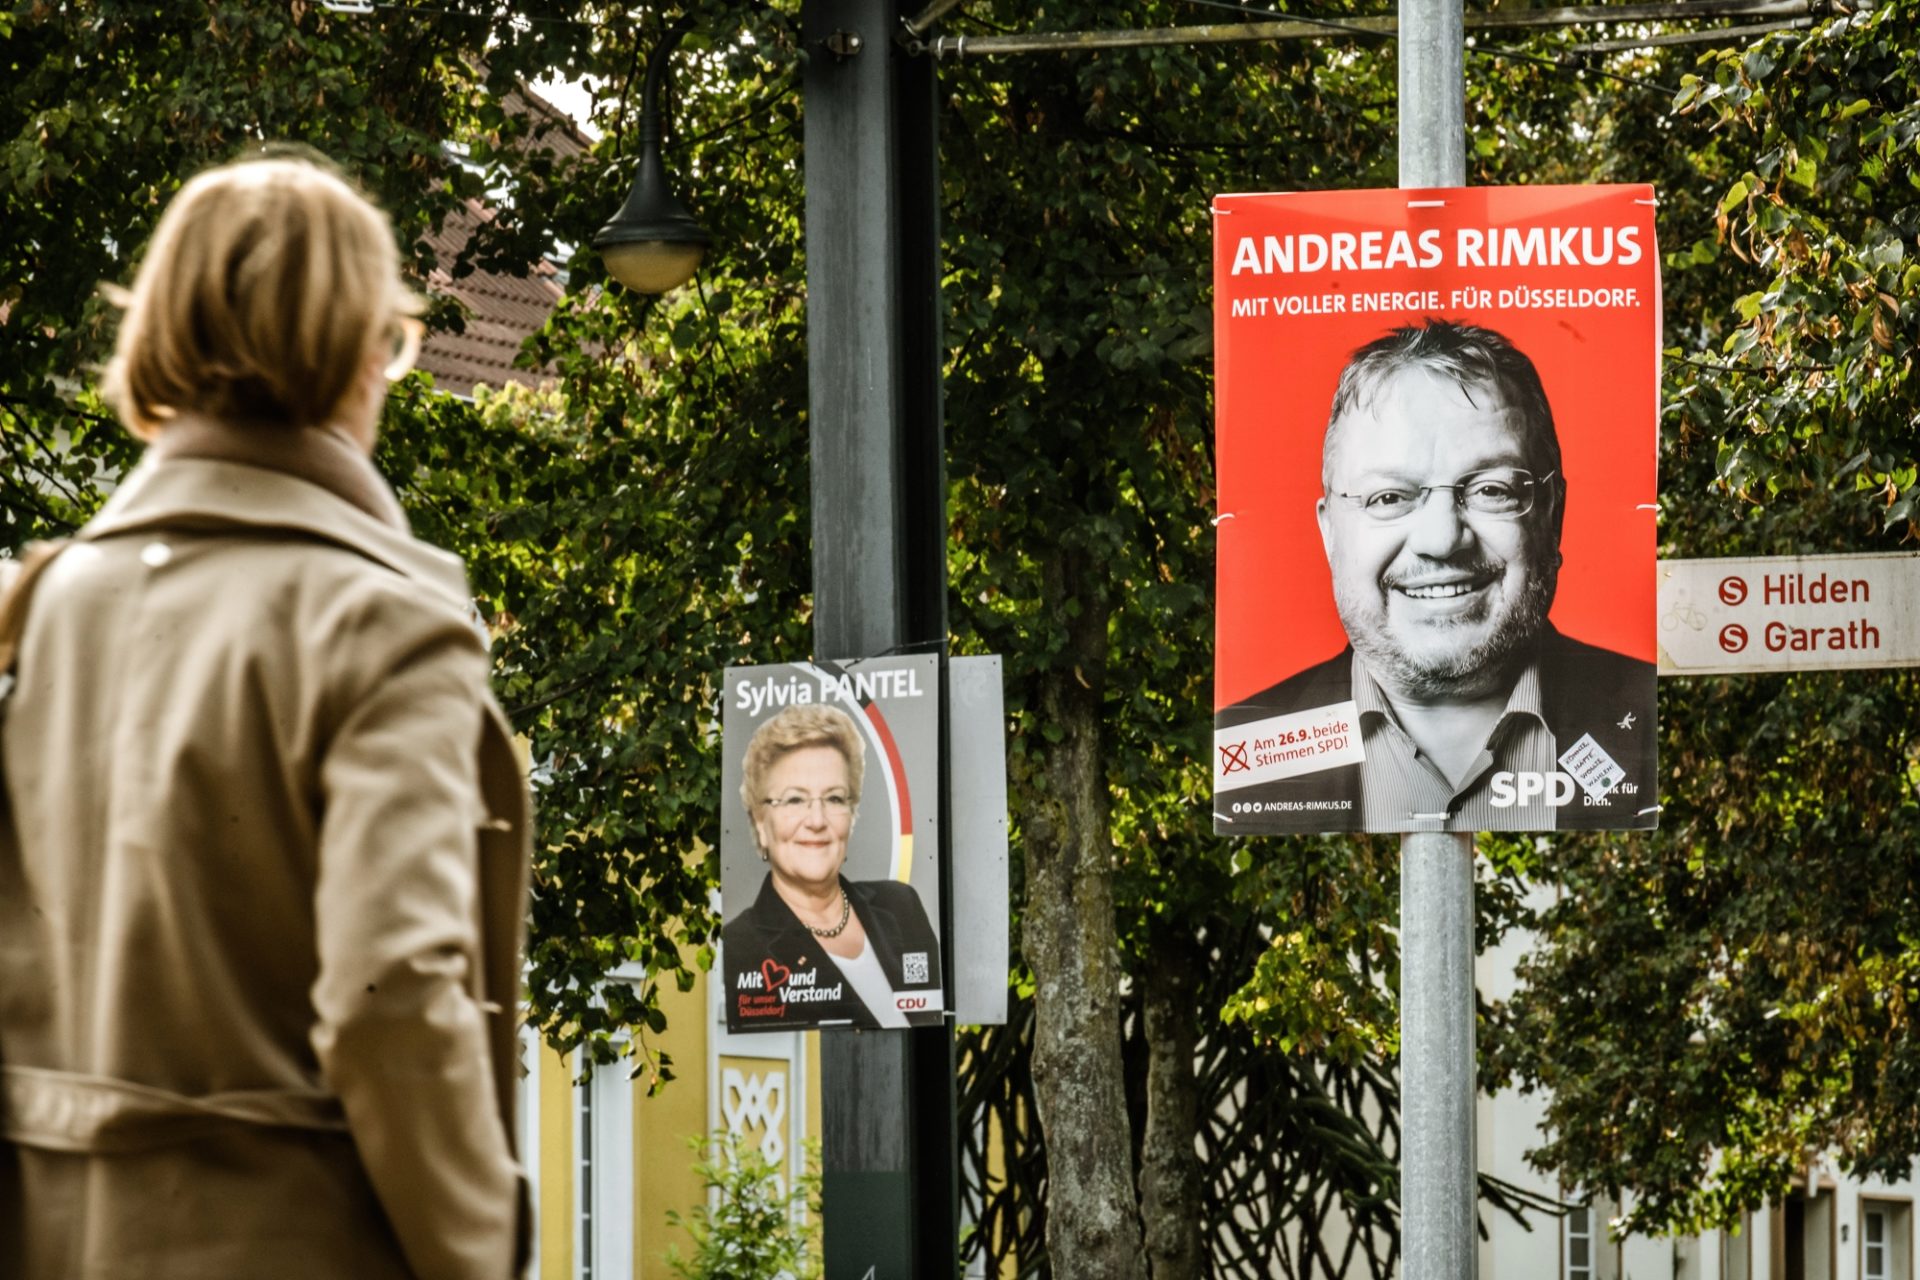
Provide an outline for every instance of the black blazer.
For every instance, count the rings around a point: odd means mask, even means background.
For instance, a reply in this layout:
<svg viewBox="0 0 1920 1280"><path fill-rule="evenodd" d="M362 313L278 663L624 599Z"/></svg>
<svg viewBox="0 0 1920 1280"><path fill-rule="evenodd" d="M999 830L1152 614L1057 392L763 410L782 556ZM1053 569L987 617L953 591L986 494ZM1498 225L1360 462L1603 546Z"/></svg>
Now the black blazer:
<svg viewBox="0 0 1920 1280"><path fill-rule="evenodd" d="M726 923L723 930L728 1030L790 1030L837 1023L877 1029L879 1022L854 991L823 944L796 917L775 890L769 872L753 904ZM927 918L918 893L908 885L886 880L855 882L840 880L888 982L897 994L923 996L929 1008L906 1011L910 1025L938 1025L942 1019L942 969L938 935Z"/></svg>
<svg viewBox="0 0 1920 1280"><path fill-rule="evenodd" d="M1657 823L1655 665L1568 638L1550 629L1540 645L1540 683L1545 720L1562 752L1588 733L1622 767L1626 781L1596 805L1586 805L1577 789L1573 802L1556 810L1556 829L1652 829ZM1216 794L1216 830L1222 834L1361 828L1361 766L1357 763ZM1352 697L1352 649L1216 713L1216 727L1223 729L1265 718L1349 701ZM1233 802L1347 800L1346 810L1309 810L1257 815L1233 821Z"/></svg>

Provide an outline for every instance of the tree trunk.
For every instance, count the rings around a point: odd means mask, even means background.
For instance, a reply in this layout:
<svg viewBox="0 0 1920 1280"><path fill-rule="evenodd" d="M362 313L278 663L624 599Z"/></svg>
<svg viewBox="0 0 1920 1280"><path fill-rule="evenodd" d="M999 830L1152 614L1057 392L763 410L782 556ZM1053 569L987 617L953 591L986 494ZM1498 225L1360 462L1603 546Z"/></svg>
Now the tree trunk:
<svg viewBox="0 0 1920 1280"><path fill-rule="evenodd" d="M1061 665L1042 679L1039 710L1042 729L1059 733L1042 763L1046 785L1024 820L1027 898L1023 938L1025 955L1036 978L1033 1080L1048 1157L1047 1251L1055 1280L1147 1280L1138 1210L1133 1189L1131 1139L1123 1082L1108 793L1102 765L1101 726L1108 610L1093 589L1085 551L1055 546L1048 550L1042 580L1068 632Z"/></svg>
<svg viewBox="0 0 1920 1280"><path fill-rule="evenodd" d="M1204 1272L1200 1226L1203 1176L1195 1146L1199 1116L1195 1063L1198 948L1186 937L1159 945L1154 962L1141 977L1145 1034L1148 1050L1146 1119L1141 1164L1140 1199L1147 1256L1152 1280L1200 1280Z"/></svg>

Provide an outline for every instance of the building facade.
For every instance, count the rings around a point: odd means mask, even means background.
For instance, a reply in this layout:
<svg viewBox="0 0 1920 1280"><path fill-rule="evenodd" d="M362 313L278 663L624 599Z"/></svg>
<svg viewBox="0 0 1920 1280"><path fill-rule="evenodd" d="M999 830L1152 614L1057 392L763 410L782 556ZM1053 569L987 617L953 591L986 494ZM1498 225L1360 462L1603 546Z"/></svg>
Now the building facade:
<svg viewBox="0 0 1920 1280"><path fill-rule="evenodd" d="M1479 1100L1477 1138L1479 1167L1501 1179L1576 1206L1562 1219L1536 1216L1529 1231L1503 1213L1481 1210L1489 1236L1479 1248L1479 1280L1914 1280L1914 1200L1918 1184L1912 1176L1895 1182L1851 1180L1825 1161L1815 1162L1785 1201L1750 1215L1738 1232L1717 1231L1701 1237L1612 1239L1607 1226L1621 1206L1561 1187L1528 1167L1524 1152L1540 1144L1544 1109L1541 1099L1509 1091ZM1529 940L1516 936L1480 956L1476 975L1482 994L1498 1000L1513 993L1515 967Z"/></svg>

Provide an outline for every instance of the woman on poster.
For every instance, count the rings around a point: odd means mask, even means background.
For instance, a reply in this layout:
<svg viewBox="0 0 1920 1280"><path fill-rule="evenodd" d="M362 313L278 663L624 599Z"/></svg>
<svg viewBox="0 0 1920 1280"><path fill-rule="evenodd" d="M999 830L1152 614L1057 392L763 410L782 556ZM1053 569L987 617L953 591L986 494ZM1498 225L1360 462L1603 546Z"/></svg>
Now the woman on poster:
<svg viewBox="0 0 1920 1280"><path fill-rule="evenodd" d="M741 796L766 873L754 903L727 922L723 935L729 974L760 972L766 993L777 996L783 1009L800 1004L805 1018L782 1017L785 1024L849 1022L870 1029L939 1022L938 1000L930 1011L910 1012L901 1007L901 997L909 992L938 993L941 986L938 939L915 890L892 880L852 881L842 876L850 835L858 815L864 771L864 743L851 715L831 705L805 704L781 710L755 730L744 755Z"/></svg>

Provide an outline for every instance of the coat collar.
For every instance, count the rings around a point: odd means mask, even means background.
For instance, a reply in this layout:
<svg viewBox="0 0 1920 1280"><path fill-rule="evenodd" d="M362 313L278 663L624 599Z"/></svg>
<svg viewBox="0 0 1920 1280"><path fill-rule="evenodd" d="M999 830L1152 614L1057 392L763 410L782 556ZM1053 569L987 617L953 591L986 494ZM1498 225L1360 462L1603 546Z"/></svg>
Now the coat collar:
<svg viewBox="0 0 1920 1280"><path fill-rule="evenodd" d="M472 601L460 560L411 537L396 499L373 465L348 442L320 429L236 428L202 419L184 418L168 426L100 512L78 536L90 540L146 530L191 529L281 530L306 534L343 546L429 587L464 614ZM261 432L289 432L277 438Z"/></svg>

